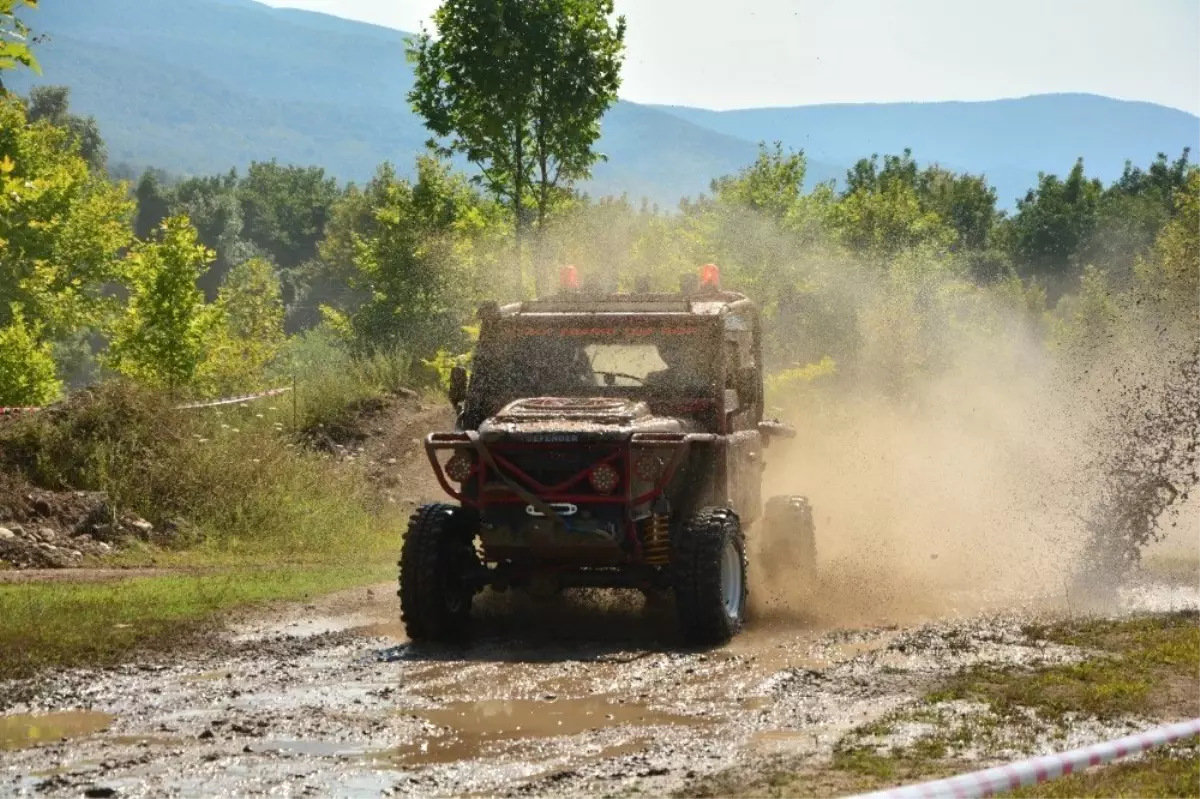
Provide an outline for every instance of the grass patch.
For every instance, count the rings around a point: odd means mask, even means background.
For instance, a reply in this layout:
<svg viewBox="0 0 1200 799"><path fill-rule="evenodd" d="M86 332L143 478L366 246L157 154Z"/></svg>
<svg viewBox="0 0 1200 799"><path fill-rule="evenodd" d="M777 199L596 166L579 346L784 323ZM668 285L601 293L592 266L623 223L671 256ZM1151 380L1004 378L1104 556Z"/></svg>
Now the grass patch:
<svg viewBox="0 0 1200 799"><path fill-rule="evenodd" d="M175 647L210 629L222 613L232 608L266 601L299 599L393 576L391 568L356 564L342 567L247 569L86 583L55 582L0 585L0 678L28 677L48 667L105 666L125 661L141 652Z"/></svg>
<svg viewBox="0 0 1200 799"><path fill-rule="evenodd" d="M977 667L952 678L944 689L927 698L933 702L960 699L986 702L1000 715L1012 716L1021 708L1035 709L1043 719L1053 720L1070 713L1106 718L1127 714L1172 717L1188 717L1200 699L1196 676L1200 671L1200 615L1191 611L1122 620L1091 620L1067 622L1047 627L1027 627L1029 637L1097 651L1096 657L1077 663L1050 666L1037 669Z"/></svg>
<svg viewBox="0 0 1200 799"><path fill-rule="evenodd" d="M294 378L296 384L294 429L301 431L322 428L336 429L354 423L353 409L366 400L413 387L414 378L423 385L428 384L433 375L414 374L414 359L405 352L393 351L358 357L350 355L336 332L325 324L290 337L274 369L274 378L276 385L290 385ZM289 420L293 412L292 399L288 399Z"/></svg>
<svg viewBox="0 0 1200 799"><path fill-rule="evenodd" d="M1149 675L1142 670L1128 671L1123 662L1114 658L1057 666L1038 671L1014 668L1004 669L981 667L969 670L955 679L947 689L930 697L931 701L945 701L963 699L986 701L1000 713L1011 716L1019 708L1035 708L1041 715L1058 716L1073 712L1102 717L1111 717L1140 710L1144 707L1153 683Z"/></svg>
<svg viewBox="0 0 1200 799"><path fill-rule="evenodd" d="M0 426L0 467L46 489L104 491L114 514L135 513L155 524L153 538L93 565L202 567L196 574L84 583L0 584L0 677L29 676L44 668L113 664L145 649L173 647L209 628L224 610L249 603L299 597L392 577L404 527L403 515L372 491L360 465L338 462L297 445L290 431L291 406L282 399L201 411L176 411L169 398L115 382L73 398L61 409L37 414Z"/></svg>
<svg viewBox="0 0 1200 799"><path fill-rule="evenodd" d="M105 491L116 514L132 511L171 533L157 537L153 548L136 550L117 559L117 563L220 564L326 564L376 560L391 556L404 522L371 491L358 464L338 463L298 446L285 431L289 407L267 403L201 411L176 411L165 397L120 384L105 384L93 394L76 398L61 412L37 414L0 428L0 467L17 472L36 485L55 490Z"/></svg>

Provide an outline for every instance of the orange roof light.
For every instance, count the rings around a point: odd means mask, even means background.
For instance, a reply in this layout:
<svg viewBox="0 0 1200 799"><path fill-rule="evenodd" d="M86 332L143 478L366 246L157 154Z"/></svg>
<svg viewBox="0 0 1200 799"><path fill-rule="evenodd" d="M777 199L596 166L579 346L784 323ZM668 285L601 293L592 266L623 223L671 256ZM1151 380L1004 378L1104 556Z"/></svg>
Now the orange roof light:
<svg viewBox="0 0 1200 799"><path fill-rule="evenodd" d="M700 284L701 288L707 288L715 290L720 288L720 273L718 267L714 264L709 263L702 266L700 270Z"/></svg>
<svg viewBox="0 0 1200 799"><path fill-rule="evenodd" d="M568 265L560 268L560 286L563 291L579 291L579 286L578 274L575 266Z"/></svg>

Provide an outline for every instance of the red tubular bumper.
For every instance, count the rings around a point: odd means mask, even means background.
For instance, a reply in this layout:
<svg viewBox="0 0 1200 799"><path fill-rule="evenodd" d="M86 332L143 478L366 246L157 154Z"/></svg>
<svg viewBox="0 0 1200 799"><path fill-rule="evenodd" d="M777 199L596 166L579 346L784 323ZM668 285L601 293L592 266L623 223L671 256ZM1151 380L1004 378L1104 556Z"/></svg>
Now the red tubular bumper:
<svg viewBox="0 0 1200 799"><path fill-rule="evenodd" d="M530 489L547 501L583 501L622 504L626 503L631 507L653 500L661 494L677 472L688 444L714 442L717 437L711 434L634 433L629 441L633 449L640 445L673 449L671 457L655 485L648 491L635 497L629 495L629 461L627 448L622 448L603 458L576 476L555 486L542 485L500 455L493 453L492 457L510 473L510 477L518 478ZM478 507L481 503L453 487L437 457L438 452L446 450L474 450L476 445L465 431L445 433L432 433L425 438L424 447L437 481L447 494L464 505ZM611 497L562 493L583 479L592 467L619 459L623 461L626 490L624 495Z"/></svg>

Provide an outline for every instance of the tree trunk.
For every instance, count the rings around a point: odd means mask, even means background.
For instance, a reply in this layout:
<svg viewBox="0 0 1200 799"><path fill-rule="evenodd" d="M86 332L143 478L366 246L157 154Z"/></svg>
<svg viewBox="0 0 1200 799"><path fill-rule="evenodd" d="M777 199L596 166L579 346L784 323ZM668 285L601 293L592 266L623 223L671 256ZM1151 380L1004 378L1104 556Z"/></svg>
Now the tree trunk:
<svg viewBox="0 0 1200 799"><path fill-rule="evenodd" d="M523 201L523 191L526 180L524 157L524 121L519 119L516 126L514 141L514 153L515 157L513 203L515 220L514 253L515 261L513 269L514 289L514 299L524 299L523 278L523 241L526 231L527 221Z"/></svg>

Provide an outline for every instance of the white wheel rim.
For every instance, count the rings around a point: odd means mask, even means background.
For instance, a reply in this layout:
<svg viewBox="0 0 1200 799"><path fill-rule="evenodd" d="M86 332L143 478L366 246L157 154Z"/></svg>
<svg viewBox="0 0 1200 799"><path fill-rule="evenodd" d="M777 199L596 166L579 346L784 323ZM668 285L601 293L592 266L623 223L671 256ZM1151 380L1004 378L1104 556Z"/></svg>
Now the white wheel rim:
<svg viewBox="0 0 1200 799"><path fill-rule="evenodd" d="M727 543L723 551L721 563L721 580L722 594L725 612L731 620L737 620L740 616L742 601L742 582L743 578L741 556L733 541Z"/></svg>

